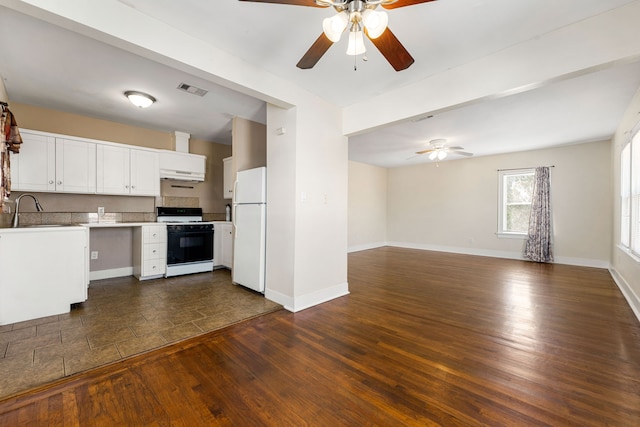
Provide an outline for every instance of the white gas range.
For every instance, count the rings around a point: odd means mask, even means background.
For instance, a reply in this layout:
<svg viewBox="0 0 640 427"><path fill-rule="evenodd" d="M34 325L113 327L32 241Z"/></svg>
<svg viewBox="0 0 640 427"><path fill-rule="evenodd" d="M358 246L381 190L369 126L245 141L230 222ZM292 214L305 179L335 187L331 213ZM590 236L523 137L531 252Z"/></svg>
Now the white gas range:
<svg viewBox="0 0 640 427"><path fill-rule="evenodd" d="M213 238L214 232L213 223L202 222L202 208L157 207L157 221L167 223L167 267L165 277L195 273L213 271Z"/></svg>

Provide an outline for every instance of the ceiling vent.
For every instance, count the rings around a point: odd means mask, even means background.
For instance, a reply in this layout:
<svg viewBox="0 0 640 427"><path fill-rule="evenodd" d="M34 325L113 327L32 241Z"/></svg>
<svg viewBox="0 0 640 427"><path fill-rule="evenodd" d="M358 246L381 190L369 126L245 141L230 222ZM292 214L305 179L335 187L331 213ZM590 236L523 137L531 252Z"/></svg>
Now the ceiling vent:
<svg viewBox="0 0 640 427"><path fill-rule="evenodd" d="M208 91L194 86L189 85L185 83L180 83L177 89L184 91L191 94L196 95L201 97L208 93Z"/></svg>

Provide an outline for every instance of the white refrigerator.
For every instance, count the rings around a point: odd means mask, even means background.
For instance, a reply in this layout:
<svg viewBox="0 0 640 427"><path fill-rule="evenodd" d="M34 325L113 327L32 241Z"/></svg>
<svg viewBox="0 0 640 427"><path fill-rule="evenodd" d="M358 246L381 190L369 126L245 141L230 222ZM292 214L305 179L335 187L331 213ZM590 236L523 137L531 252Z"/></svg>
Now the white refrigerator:
<svg viewBox="0 0 640 427"><path fill-rule="evenodd" d="M236 181L234 185L233 198L234 209L233 213L234 239L232 278L233 282L264 294L265 285L266 233L266 166L237 172Z"/></svg>

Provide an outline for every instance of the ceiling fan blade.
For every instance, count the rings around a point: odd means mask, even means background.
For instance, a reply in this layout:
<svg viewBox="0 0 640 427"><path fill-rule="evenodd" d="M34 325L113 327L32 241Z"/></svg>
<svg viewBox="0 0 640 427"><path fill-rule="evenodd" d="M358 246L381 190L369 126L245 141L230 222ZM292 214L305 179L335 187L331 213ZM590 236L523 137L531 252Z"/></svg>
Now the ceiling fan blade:
<svg viewBox="0 0 640 427"><path fill-rule="evenodd" d="M432 1L436 1L434 0L397 0L396 2L389 4L386 5L382 4L383 8L388 9L392 9L419 4L428 2Z"/></svg>
<svg viewBox="0 0 640 427"><path fill-rule="evenodd" d="M397 71L401 71L409 67L414 63L414 59L388 27L380 36L374 39L369 38L371 41L393 67ZM365 34L367 33L365 27Z"/></svg>
<svg viewBox="0 0 640 427"><path fill-rule="evenodd" d="M427 149L429 150L425 150L417 152L415 153L418 155L424 154L435 151L434 149Z"/></svg>
<svg viewBox="0 0 640 427"><path fill-rule="evenodd" d="M474 155L473 154L473 153L466 152L462 151L453 151L453 153L460 155L469 157Z"/></svg>
<svg viewBox="0 0 640 427"><path fill-rule="evenodd" d="M454 146L450 147L446 147L443 149L455 151L458 150L462 150L465 148L458 146Z"/></svg>
<svg viewBox="0 0 640 427"><path fill-rule="evenodd" d="M326 6L322 6L317 4L312 0L238 0L241 1L257 2L266 3L282 4L291 5L295 5L313 7L328 7Z"/></svg>
<svg viewBox="0 0 640 427"><path fill-rule="evenodd" d="M325 34L321 32L321 34L318 38L312 45L309 49L303 56L297 64L297 67L303 69L308 69L312 68L333 44L333 42L327 38Z"/></svg>

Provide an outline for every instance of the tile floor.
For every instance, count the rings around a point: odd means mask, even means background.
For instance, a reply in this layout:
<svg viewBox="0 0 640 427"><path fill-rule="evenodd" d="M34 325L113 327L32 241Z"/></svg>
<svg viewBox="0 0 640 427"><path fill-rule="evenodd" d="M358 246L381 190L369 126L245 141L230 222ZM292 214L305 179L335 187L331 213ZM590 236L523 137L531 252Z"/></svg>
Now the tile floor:
<svg viewBox="0 0 640 427"><path fill-rule="evenodd" d="M132 277L109 279L91 282L87 301L74 307L70 313L0 326L0 399L42 384L174 342L205 333L254 316L280 309L281 306L248 289L231 284L230 271L223 269L212 272L140 282Z"/></svg>

